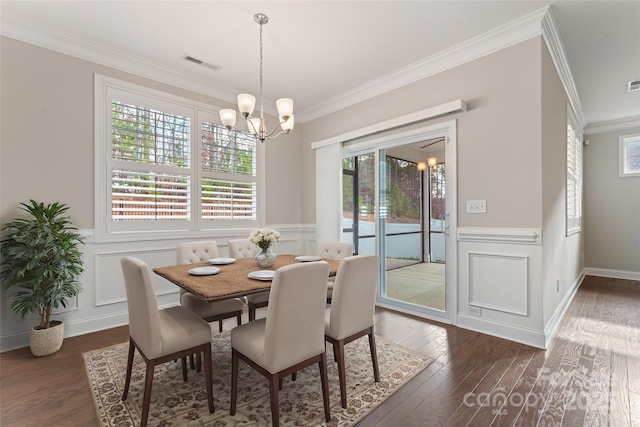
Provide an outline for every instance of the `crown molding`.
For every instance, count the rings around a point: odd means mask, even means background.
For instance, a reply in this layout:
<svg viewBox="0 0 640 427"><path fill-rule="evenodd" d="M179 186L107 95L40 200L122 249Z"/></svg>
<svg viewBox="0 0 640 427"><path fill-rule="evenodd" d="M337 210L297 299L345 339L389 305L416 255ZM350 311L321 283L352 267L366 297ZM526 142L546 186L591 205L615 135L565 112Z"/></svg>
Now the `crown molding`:
<svg viewBox="0 0 640 427"><path fill-rule="evenodd" d="M562 84L569 99L579 125L582 129L584 126L584 121L582 108L568 61L560 38L557 29L551 10L548 6L547 10L542 19L542 35L557 71Z"/></svg>
<svg viewBox="0 0 640 427"><path fill-rule="evenodd" d="M590 135L609 132L617 131L626 130L634 128L640 128L640 115L626 118L608 121L599 122L591 123L586 126L584 130L584 135Z"/></svg>
<svg viewBox="0 0 640 427"><path fill-rule="evenodd" d="M504 25L402 68L337 96L326 100L297 113L296 120L300 116L303 121L307 121L315 119L358 103L436 74L466 63L527 40L542 34L542 22L549 8L545 7Z"/></svg>
<svg viewBox="0 0 640 427"><path fill-rule="evenodd" d="M178 70L161 66L156 63L143 60L138 57L100 43L94 43L65 32L46 26L0 11L0 35L8 37L67 55L99 64L108 67L206 95L235 104L236 94L222 87L213 85L209 80L200 79L191 75L186 75Z"/></svg>
<svg viewBox="0 0 640 427"><path fill-rule="evenodd" d="M547 6L511 22L360 86L300 111L296 115L296 121L303 122L315 119L471 61L538 36L543 36L578 119L582 127L582 110L567 60L549 6ZM78 58L216 98L226 102L235 103L236 94L222 87L170 68L161 66L98 43L93 43L70 34L4 13L0 13L0 34L18 40ZM265 113L276 114L274 109Z"/></svg>

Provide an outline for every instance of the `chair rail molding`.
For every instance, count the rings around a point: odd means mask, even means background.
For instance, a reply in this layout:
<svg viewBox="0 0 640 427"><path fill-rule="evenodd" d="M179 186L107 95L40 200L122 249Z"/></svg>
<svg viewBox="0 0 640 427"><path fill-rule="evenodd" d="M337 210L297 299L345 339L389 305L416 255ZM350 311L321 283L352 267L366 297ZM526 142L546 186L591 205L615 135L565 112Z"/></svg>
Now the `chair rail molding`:
<svg viewBox="0 0 640 427"><path fill-rule="evenodd" d="M523 244L542 245L542 229L538 228L495 228L473 227L458 227L457 241L495 243L518 244Z"/></svg>

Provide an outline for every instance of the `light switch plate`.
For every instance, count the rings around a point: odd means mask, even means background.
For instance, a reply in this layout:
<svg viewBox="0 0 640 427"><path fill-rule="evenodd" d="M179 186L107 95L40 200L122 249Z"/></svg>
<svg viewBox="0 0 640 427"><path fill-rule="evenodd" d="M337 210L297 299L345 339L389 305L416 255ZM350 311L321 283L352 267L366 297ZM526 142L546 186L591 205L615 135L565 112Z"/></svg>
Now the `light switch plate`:
<svg viewBox="0 0 640 427"><path fill-rule="evenodd" d="M476 214L482 214L486 213L486 200L467 200L467 213Z"/></svg>

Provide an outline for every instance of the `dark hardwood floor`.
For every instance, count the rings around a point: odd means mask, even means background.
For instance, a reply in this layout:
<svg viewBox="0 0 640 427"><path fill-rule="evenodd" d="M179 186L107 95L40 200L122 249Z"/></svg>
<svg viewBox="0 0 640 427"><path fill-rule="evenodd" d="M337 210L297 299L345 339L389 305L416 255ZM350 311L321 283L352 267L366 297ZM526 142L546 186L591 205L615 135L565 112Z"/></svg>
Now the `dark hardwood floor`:
<svg viewBox="0 0 640 427"><path fill-rule="evenodd" d="M640 282L588 276L583 282L546 351L458 328L381 309L376 310L376 333L399 344L433 357L434 363L408 383L362 421L359 426L613 426L640 426ZM81 353L127 340L127 326L66 339L59 353L43 358L34 358L27 348L0 354L0 426L97 426ZM232 328L236 322L227 320L224 328Z"/></svg>

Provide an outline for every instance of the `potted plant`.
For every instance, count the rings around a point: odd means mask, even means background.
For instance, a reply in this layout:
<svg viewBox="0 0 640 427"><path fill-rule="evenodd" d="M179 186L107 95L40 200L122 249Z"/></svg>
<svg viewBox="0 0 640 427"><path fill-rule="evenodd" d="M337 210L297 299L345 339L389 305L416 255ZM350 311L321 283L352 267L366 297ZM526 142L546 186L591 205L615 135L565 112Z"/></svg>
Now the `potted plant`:
<svg viewBox="0 0 640 427"><path fill-rule="evenodd" d="M54 353L60 349L64 335L63 322L51 320L52 310L67 306L67 299L77 296L81 289L79 277L83 270L83 261L79 246L85 241L65 214L70 207L60 203L45 204L30 200L30 204L21 203L20 209L28 213L28 217L14 219L3 226L4 233L0 245L2 260L0 275L2 284L15 298L11 306L12 310L23 318L30 313L40 313L40 323L30 331L30 344L32 353L36 356L43 356Z"/></svg>

